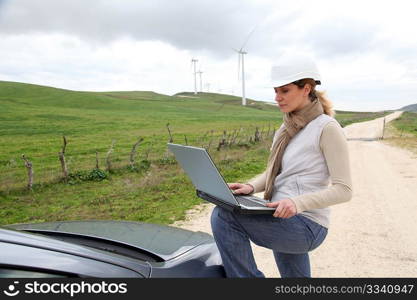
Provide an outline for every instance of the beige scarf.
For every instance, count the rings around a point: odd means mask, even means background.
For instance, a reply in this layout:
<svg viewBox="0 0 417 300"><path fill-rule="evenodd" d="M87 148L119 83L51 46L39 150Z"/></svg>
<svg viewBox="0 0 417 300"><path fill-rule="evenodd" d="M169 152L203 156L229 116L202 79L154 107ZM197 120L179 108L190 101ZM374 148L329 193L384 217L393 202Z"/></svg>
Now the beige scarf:
<svg viewBox="0 0 417 300"><path fill-rule="evenodd" d="M287 113L284 114L284 126L272 147L272 149L268 160L265 192L263 197L267 200L271 200L273 191L274 182L276 177L281 171L281 164L283 155L286 148L292 138L311 121L323 113L323 108L319 100L317 98L299 111Z"/></svg>

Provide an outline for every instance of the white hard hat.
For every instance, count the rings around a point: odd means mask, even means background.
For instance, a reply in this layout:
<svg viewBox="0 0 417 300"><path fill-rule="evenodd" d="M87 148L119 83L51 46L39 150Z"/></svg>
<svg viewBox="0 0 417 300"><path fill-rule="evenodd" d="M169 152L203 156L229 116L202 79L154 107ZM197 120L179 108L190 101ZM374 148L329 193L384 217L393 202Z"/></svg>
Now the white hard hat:
<svg viewBox="0 0 417 300"><path fill-rule="evenodd" d="M315 80L317 84L321 84L321 77L319 73L318 69L315 63L311 57L299 55L294 55L290 56L284 57L281 60L271 67L271 83L272 87L279 87L293 82L301 79L310 78Z"/></svg>

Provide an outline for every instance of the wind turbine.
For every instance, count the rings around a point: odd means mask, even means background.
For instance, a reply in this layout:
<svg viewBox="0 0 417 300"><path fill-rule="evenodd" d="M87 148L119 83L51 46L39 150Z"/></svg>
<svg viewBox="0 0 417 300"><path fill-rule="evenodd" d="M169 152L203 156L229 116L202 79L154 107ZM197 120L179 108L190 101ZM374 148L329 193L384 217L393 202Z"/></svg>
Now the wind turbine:
<svg viewBox="0 0 417 300"><path fill-rule="evenodd" d="M244 48L249 40L250 37L256 29L257 25L256 25L248 35L245 41L241 47L240 50L234 49L232 49L238 53L238 79L239 77L239 73L241 70L242 88L242 105L245 106L246 106L245 88L245 82L244 63L244 55L248 53L245 50L244 52Z"/></svg>
<svg viewBox="0 0 417 300"><path fill-rule="evenodd" d="M202 77L203 71L202 73L201 68L197 73L199 74L200 80L200 92L203 92L202 83Z"/></svg>
<svg viewBox="0 0 417 300"><path fill-rule="evenodd" d="M245 87L245 82L244 63L244 55L248 53L244 51L243 50L243 45L240 50L233 49L238 53L238 80L239 78L239 73L241 70L242 89L242 105L245 106L246 106Z"/></svg>
<svg viewBox="0 0 417 300"><path fill-rule="evenodd" d="M194 94L197 94L197 82L196 73L197 75L196 68L196 64L198 60L194 58L192 58L191 63L193 64L194 70Z"/></svg>

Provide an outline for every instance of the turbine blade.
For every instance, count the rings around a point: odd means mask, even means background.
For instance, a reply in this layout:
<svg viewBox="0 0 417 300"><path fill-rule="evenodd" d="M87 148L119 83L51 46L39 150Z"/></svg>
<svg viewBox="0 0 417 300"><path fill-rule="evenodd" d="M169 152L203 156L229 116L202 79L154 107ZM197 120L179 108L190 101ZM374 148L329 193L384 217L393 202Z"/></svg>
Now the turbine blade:
<svg viewBox="0 0 417 300"><path fill-rule="evenodd" d="M254 32L258 26L259 24L260 23L256 24L249 34L248 35L245 41L240 49L240 51L242 51L244 47L245 47L251 36Z"/></svg>

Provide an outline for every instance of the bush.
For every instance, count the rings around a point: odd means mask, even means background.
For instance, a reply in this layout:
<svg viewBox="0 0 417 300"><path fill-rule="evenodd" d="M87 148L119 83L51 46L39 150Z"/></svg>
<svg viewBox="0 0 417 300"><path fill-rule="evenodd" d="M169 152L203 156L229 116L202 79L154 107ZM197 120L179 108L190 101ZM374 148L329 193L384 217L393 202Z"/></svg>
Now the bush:
<svg viewBox="0 0 417 300"><path fill-rule="evenodd" d="M105 172L99 169L96 168L90 171L77 171L68 175L68 178L67 183L71 184L75 184L80 182L89 181L101 181L108 178L108 174Z"/></svg>
<svg viewBox="0 0 417 300"><path fill-rule="evenodd" d="M166 157L164 157L157 160L156 161L157 164L162 165L173 165L177 164L177 162L175 158L176 157L170 156Z"/></svg>
<svg viewBox="0 0 417 300"><path fill-rule="evenodd" d="M126 168L130 171L140 173L144 171L146 171L150 168L151 164L152 163L148 160L143 160L138 163L136 163L132 165L128 165Z"/></svg>

